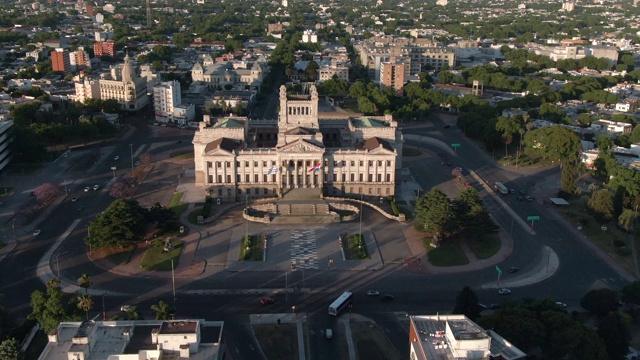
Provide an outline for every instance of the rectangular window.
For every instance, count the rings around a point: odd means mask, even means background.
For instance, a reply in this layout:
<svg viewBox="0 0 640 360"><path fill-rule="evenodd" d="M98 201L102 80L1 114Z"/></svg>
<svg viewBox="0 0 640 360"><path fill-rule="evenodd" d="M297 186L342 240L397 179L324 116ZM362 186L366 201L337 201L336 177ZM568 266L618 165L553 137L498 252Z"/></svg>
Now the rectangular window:
<svg viewBox="0 0 640 360"><path fill-rule="evenodd" d="M207 167L210 168L212 167L212 162L207 161L209 162L207 162Z"/></svg>
<svg viewBox="0 0 640 360"><path fill-rule="evenodd" d="M208 182L209 184L213 183L213 175L208 175Z"/></svg>
<svg viewBox="0 0 640 360"><path fill-rule="evenodd" d="M250 174L245 174L245 179L246 183L250 183Z"/></svg>
<svg viewBox="0 0 640 360"><path fill-rule="evenodd" d="M381 182L382 180L382 174L377 174L377 182Z"/></svg>
<svg viewBox="0 0 640 360"><path fill-rule="evenodd" d="M223 183L223 180L222 175L218 175L217 178L218 178L217 183L219 184Z"/></svg>
<svg viewBox="0 0 640 360"><path fill-rule="evenodd" d="M368 164L371 168L373 166L373 162L374 161L370 160L369 159Z"/></svg>
<svg viewBox="0 0 640 360"><path fill-rule="evenodd" d="M241 177L241 175L239 174L237 174L237 178L236 182L239 183L241 183L242 182Z"/></svg>
<svg viewBox="0 0 640 360"><path fill-rule="evenodd" d="M269 175L265 174L263 176L263 182L266 183L268 182L268 176Z"/></svg>
<svg viewBox="0 0 640 360"><path fill-rule="evenodd" d="M382 165L382 161L379 160L378 162L378 166L381 167Z"/></svg>
<svg viewBox="0 0 640 360"><path fill-rule="evenodd" d="M232 167L231 166L231 162L227 161L226 163L225 161L225 166L228 168Z"/></svg>
<svg viewBox="0 0 640 360"><path fill-rule="evenodd" d="M236 167L239 168L241 164L240 161L236 161Z"/></svg>
<svg viewBox="0 0 640 360"><path fill-rule="evenodd" d="M390 167L391 166L391 162L392 161L388 160L386 162L387 167Z"/></svg>
<svg viewBox="0 0 640 360"><path fill-rule="evenodd" d="M391 182L391 174L386 174L386 182Z"/></svg>
<svg viewBox="0 0 640 360"><path fill-rule="evenodd" d="M259 176L260 175L256 174L254 176L254 182L257 183L259 182Z"/></svg>
<svg viewBox="0 0 640 360"><path fill-rule="evenodd" d="M338 163L335 159L333 162L333 166L336 167L337 167Z"/></svg>
<svg viewBox="0 0 640 360"><path fill-rule="evenodd" d="M368 182L372 182L373 180L373 174L368 174Z"/></svg>
<svg viewBox="0 0 640 360"><path fill-rule="evenodd" d="M351 167L355 166L355 161L351 160L353 161L350 161L350 166L353 166Z"/></svg>
<svg viewBox="0 0 640 360"><path fill-rule="evenodd" d="M219 162L216 162L216 167L219 168L221 167L221 162L217 161Z"/></svg>
<svg viewBox="0 0 640 360"><path fill-rule="evenodd" d="M364 174L360 173L359 176L359 181L362 182L364 177Z"/></svg>
<svg viewBox="0 0 640 360"><path fill-rule="evenodd" d="M343 173L342 176L342 182L345 182L346 180L346 174Z"/></svg>
<svg viewBox="0 0 640 360"><path fill-rule="evenodd" d="M263 167L267 167L267 161L263 161Z"/></svg>
<svg viewBox="0 0 640 360"><path fill-rule="evenodd" d="M276 161L271 161L271 165L274 166L276 166Z"/></svg>
<svg viewBox="0 0 640 360"><path fill-rule="evenodd" d="M337 180L337 174L334 173L333 176L333 182L336 182Z"/></svg>
<svg viewBox="0 0 640 360"><path fill-rule="evenodd" d="M352 173L350 175L350 181L353 182L355 181L355 175L356 174Z"/></svg>
<svg viewBox="0 0 640 360"><path fill-rule="evenodd" d="M245 161L245 165L243 166L248 167L249 167L249 161Z"/></svg>
<svg viewBox="0 0 640 360"><path fill-rule="evenodd" d="M390 188L386 188L386 195L390 195Z"/></svg>
<svg viewBox="0 0 640 360"><path fill-rule="evenodd" d="M226 178L227 183L230 183L228 184L232 183L232 179L231 175L227 175L227 180Z"/></svg>
<svg viewBox="0 0 640 360"><path fill-rule="evenodd" d="M346 161L344 160L341 161L341 166L344 166L342 167L346 166Z"/></svg>
<svg viewBox="0 0 640 360"><path fill-rule="evenodd" d="M258 167L258 161L254 161L253 165L254 167Z"/></svg>

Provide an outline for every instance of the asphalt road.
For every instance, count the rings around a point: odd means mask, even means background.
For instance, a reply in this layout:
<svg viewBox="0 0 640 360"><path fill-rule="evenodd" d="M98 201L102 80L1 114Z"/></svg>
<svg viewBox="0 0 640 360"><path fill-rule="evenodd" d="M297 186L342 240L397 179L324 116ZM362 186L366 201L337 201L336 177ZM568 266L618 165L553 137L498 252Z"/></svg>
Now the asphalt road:
<svg viewBox="0 0 640 360"><path fill-rule="evenodd" d="M451 311L457 292L465 285L473 286L483 303L490 304L512 299L551 297L577 308L580 299L592 286L603 283L616 290L626 284L607 264L580 243L567 228L546 216L544 209L535 202L517 202L513 196L503 198L519 218L538 213L542 218L535 226L536 235L530 234L514 222L512 214L503 208L495 198L482 190L483 199L499 224L513 234L515 241L514 253L500 267L518 266L523 270L544 260L543 245L551 246L558 254L561 264L557 274L542 283L516 289L507 297L501 296L491 289L483 289L482 285L495 281L497 272L493 268L467 273L444 275L419 275L407 273L400 264L389 264L379 271L305 271L304 285L300 271L292 273L290 278L283 272L230 273L219 267L208 267L206 273L198 278L177 280L176 308L178 317L193 317L227 320L227 339L243 358L254 358L247 314L290 312L292 304L301 312L309 314L310 328L316 332L327 327L335 327L335 318L327 315L327 306L347 288L355 293L353 311L378 320L389 330L387 334L402 354L407 354L406 323L400 323L392 313L405 311L414 314L431 314ZM139 125L132 136L115 145L100 165L86 175L80 173L71 188L72 194L40 225L42 235L23 241L10 256L0 263L0 293L5 294L4 305L22 315L27 315L30 292L45 287L35 276L35 266L47 249L78 218L83 219L52 258L52 268L57 270L59 265L62 278L72 283L85 272L94 278L94 288L110 291L103 301L108 315L116 314L122 304L137 304L140 312L146 317L152 317L149 307L161 299L173 304L170 280L147 278L120 278L94 266L86 257L83 240L88 222L107 207L112 200L105 191L83 191L84 187L99 184L103 190L112 178L113 156L120 155L118 172L125 172L132 152L139 156L138 150L157 152L188 147L189 141L191 133L171 134L169 129ZM442 139L446 144L461 143L456 156L446 155L452 165L474 170L489 182L500 179L516 189L531 188L547 174L522 177L497 168L469 141L456 129L443 129L441 120L435 119L430 129L404 129L405 133L419 133ZM424 147L439 156L429 160L407 163L424 189L450 183L449 167L439 165L444 152L436 148ZM288 295L276 294L276 304L265 306L259 304L260 295L239 294L241 289L284 288L287 281L290 287L309 288L310 292L296 291ZM333 356L340 350L316 339L309 344L319 353L317 360ZM364 294L371 288L396 295L396 301L385 304ZM229 294L213 295L188 295L189 290L226 289ZM366 225L371 231L388 231L384 222L376 220L378 215L372 212L366 215L378 225ZM183 169L169 167L161 171L173 182ZM383 252L407 245L399 239L381 245ZM61 180L66 174L50 174L53 179ZM72 196L79 196L78 202L70 203Z"/></svg>

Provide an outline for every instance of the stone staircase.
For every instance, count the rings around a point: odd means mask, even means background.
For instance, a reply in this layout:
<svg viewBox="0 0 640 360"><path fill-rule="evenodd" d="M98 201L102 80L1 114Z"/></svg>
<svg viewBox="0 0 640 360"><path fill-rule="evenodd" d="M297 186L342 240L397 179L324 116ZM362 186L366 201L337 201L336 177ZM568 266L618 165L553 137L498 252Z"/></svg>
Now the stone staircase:
<svg viewBox="0 0 640 360"><path fill-rule="evenodd" d="M321 198L321 189L317 188L299 188L285 190L282 198L276 202L277 206L278 214L271 223L286 224L327 224L340 222L339 216L330 213L329 206L327 202Z"/></svg>

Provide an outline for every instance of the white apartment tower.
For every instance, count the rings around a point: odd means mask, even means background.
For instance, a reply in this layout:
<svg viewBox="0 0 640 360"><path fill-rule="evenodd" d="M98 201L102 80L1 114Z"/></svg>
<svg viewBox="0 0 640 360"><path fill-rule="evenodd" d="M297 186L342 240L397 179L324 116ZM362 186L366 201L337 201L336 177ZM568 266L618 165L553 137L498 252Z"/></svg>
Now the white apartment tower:
<svg viewBox="0 0 640 360"><path fill-rule="evenodd" d="M287 6L288 8L288 0L282 0L282 6L286 8Z"/></svg>
<svg viewBox="0 0 640 360"><path fill-rule="evenodd" d="M153 91L154 110L156 119L156 121L165 122L171 118L175 108L181 104L181 90L180 83L176 80L163 82L158 85L154 86Z"/></svg>

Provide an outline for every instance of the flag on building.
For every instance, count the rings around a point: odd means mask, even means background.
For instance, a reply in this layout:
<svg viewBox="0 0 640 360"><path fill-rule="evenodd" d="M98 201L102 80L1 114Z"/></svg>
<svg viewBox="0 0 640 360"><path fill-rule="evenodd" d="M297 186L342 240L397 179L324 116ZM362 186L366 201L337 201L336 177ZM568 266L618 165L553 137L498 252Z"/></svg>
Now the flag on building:
<svg viewBox="0 0 640 360"><path fill-rule="evenodd" d="M317 163L317 164L310 168L308 171L309 172L319 171L320 170L322 165L320 164L322 163Z"/></svg>
<svg viewBox="0 0 640 360"><path fill-rule="evenodd" d="M276 166L273 166L268 170L267 175L269 175L276 174L279 170Z"/></svg>

